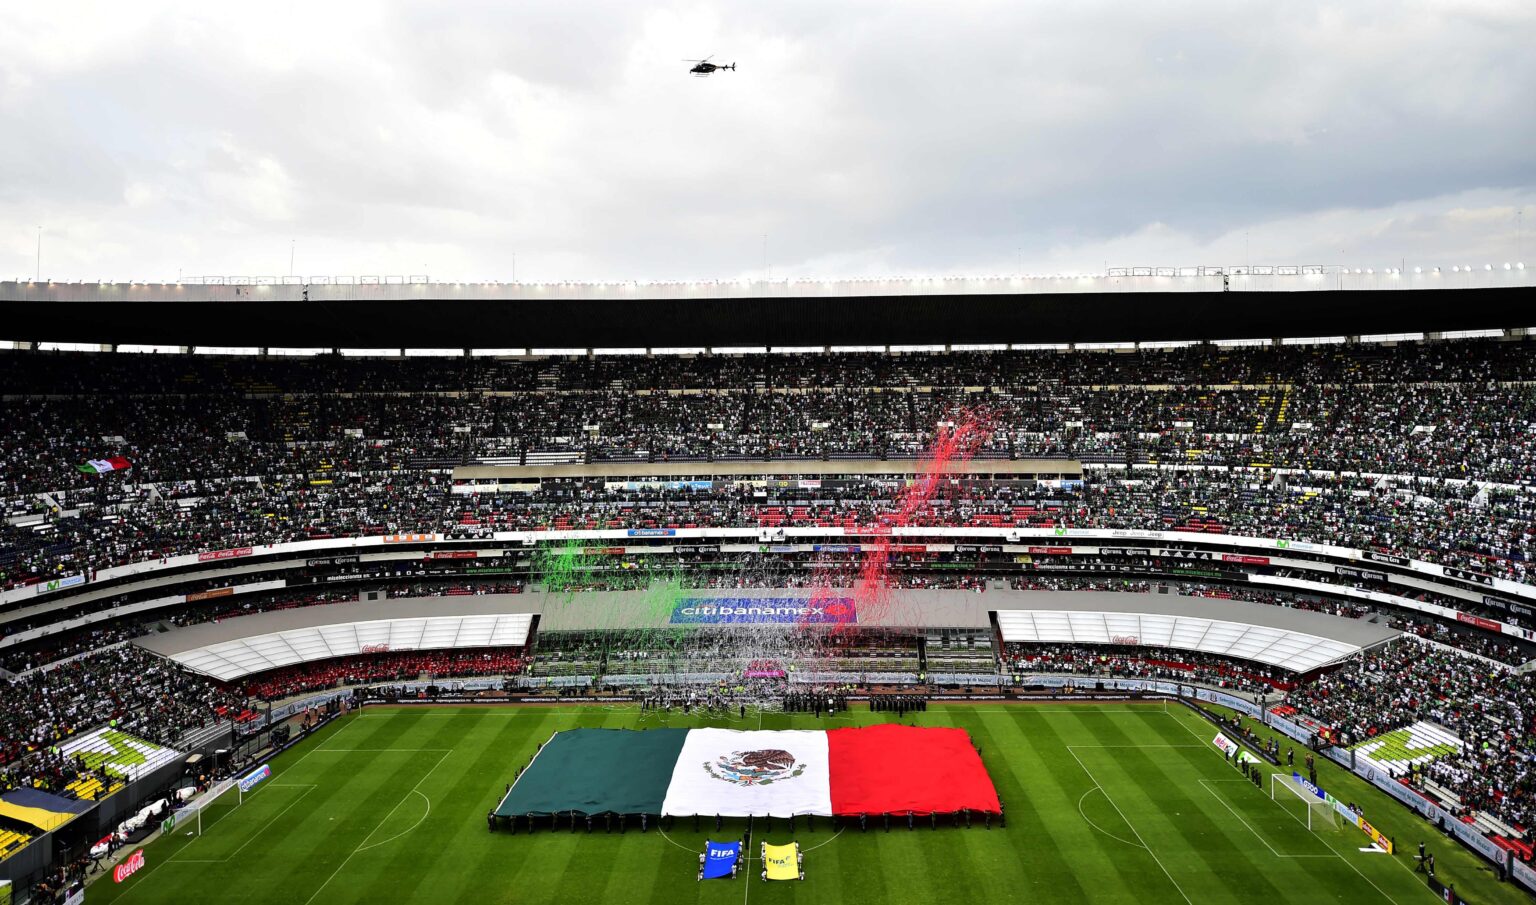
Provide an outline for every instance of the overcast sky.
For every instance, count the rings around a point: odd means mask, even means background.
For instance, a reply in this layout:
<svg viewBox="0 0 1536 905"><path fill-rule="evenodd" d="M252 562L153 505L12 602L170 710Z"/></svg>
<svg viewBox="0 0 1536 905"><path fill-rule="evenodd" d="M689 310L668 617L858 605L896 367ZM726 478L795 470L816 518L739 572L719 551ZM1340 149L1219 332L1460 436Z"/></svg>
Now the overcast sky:
<svg viewBox="0 0 1536 905"><path fill-rule="evenodd" d="M1100 271L1107 266L1344 263L1372 267L1536 260L1536 1L1516 0L1037 2L660 2L555 0L184 3L8 2L0 16L0 278L32 277L41 225L43 278L160 280L207 275L276 275L295 274L429 275L435 279L512 279L539 280L728 279L769 276L834 277ZM709 55L740 70L694 79L683 59Z"/></svg>

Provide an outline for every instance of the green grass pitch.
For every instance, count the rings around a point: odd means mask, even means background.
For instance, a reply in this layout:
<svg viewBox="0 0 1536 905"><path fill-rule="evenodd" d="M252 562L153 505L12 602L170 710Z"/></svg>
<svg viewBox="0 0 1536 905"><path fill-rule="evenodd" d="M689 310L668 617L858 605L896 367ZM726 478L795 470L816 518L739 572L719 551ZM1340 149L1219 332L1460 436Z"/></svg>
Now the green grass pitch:
<svg viewBox="0 0 1536 905"><path fill-rule="evenodd" d="M1368 840L1354 827L1309 832L1298 820L1306 812L1299 800L1280 804L1238 775L1210 743L1215 727L1176 704L939 705L907 721L967 729L976 741L1008 810L1008 828L833 831L825 818L793 835L805 848L805 882L767 884L752 871L737 880L696 882L696 855L708 835L682 820L667 834L582 832L488 833L485 818L515 771L552 732L570 728L722 725L728 728L826 728L895 718L860 710L835 719L770 713L741 721L641 714L632 708L513 707L381 708L346 717L274 761L274 776L237 806L209 810L201 838L179 831L149 846L146 868L119 886L106 879L89 888L88 902L132 905L155 903L475 903L845 903L851 905L928 902L1285 903L1428 903L1436 900L1412 871L1411 852L1426 837L1439 858L1440 876L1480 903L1530 902L1518 889L1493 882L1480 863L1395 803L1326 763L1319 782L1339 797L1363 803L1370 819L1400 842L1398 856L1359 851ZM753 840L790 840L786 821L757 822ZM730 822L721 837L738 837L744 822Z"/></svg>

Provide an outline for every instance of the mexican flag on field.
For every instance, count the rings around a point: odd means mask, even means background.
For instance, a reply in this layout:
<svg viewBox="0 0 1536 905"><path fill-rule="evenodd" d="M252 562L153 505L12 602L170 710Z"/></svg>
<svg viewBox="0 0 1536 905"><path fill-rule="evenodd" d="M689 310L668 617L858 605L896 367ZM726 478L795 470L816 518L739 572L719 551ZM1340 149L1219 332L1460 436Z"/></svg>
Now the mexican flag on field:
<svg viewBox="0 0 1536 905"><path fill-rule="evenodd" d="M116 471L125 470L132 467L132 463L126 458L119 456L102 459L90 460L83 464L77 466L78 470L87 474L101 474Z"/></svg>
<svg viewBox="0 0 1536 905"><path fill-rule="evenodd" d="M579 729L557 733L545 744L496 809L504 817L563 813L752 816L924 814L961 812L1001 813L996 790L965 730L885 725L824 731L741 731L717 729L669 729L635 730Z"/></svg>

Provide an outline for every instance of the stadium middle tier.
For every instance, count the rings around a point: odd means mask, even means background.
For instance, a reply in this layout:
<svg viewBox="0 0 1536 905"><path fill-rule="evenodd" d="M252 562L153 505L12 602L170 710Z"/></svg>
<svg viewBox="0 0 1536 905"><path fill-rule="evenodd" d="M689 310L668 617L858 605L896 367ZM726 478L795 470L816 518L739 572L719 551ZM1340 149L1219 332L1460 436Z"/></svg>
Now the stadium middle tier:
<svg viewBox="0 0 1536 905"><path fill-rule="evenodd" d="M661 632L682 651L725 644L710 634L724 627L763 635L805 633L833 634L779 659L775 672L813 669L815 664L782 662L800 655L830 662L847 651L843 636L862 630L891 634L915 631L947 631L982 638L987 667L995 667L989 644L995 622L1003 642L1054 642L1154 647L1211 654L1276 667L1289 673L1309 673L1400 635L1396 630L1354 619L1238 601L1149 594L998 591L984 596L964 591L894 591L871 598L854 588L802 589L786 588L754 591L674 591L659 602L654 591L483 595L455 604L453 615L444 615L441 597L405 598L386 602L339 604L270 613L172 631L141 640L141 646L225 682L280 667L360 653L524 646L537 616L540 635L608 636L652 643ZM771 639L752 638L751 651L759 658L774 645ZM737 672L751 669L744 659Z"/></svg>
<svg viewBox="0 0 1536 905"><path fill-rule="evenodd" d="M662 527L511 531L476 529L473 537L428 532L323 538L169 556L3 592L0 619L0 667L18 672L169 626L324 603L429 594L447 598L531 590L583 591L853 586L876 578L893 589L1169 590L1238 599L1365 615L1378 612L1399 627L1513 666L1533 659L1532 631L1523 624L1536 602L1536 586L1371 549L1207 531L975 526L945 528L858 526L726 528ZM775 480L747 485L816 483Z"/></svg>

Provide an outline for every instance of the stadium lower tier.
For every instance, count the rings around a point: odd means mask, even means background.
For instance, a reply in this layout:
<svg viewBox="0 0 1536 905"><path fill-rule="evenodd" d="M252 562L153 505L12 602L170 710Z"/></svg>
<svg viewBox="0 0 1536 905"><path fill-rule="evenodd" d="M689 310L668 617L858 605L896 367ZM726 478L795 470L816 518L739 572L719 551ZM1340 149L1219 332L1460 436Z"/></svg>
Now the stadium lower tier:
<svg viewBox="0 0 1536 905"><path fill-rule="evenodd" d="M249 695L277 699L358 683L427 684L439 678L496 677L480 686L497 693L624 697L711 708L784 707L794 695L877 686L920 696L939 685L987 685L1000 693L1046 674L1176 680L1257 696L1292 687L1285 703L1327 738L1406 775L1489 833L1525 845L1532 822L1531 745L1536 700L1528 677L1422 639L1408 638L1383 648L1378 641L1396 634L1365 611L1319 612L1295 599L1247 602L1202 594L1114 593L1091 589L1102 579L1082 578L1084 591L909 591L895 588L864 600L854 591L825 598L808 589L526 593L367 600L278 609L153 634L141 643L164 646L171 657L224 644L221 656L254 660L236 688L179 668L134 646L103 651L16 680L0 709L0 752L9 752L3 776L10 782L89 799L92 777L49 749L72 735L113 719L166 746L189 730L251 711ZM1322 641L1293 644L1266 624L1281 617L1376 633L1332 657L1304 660L1323 649ZM527 644L435 649L429 639L438 620L452 621L451 639L493 634L506 613L522 613ZM424 644L422 648L378 650L271 669L281 658L334 647L343 639L328 627L362 619L376 626L345 639L359 651L371 644ZM761 609L786 623L729 622ZM187 634L204 639L183 651L167 644ZM1265 658L1302 657L1289 671ZM1226 645L1218 650L1198 649L1198 638ZM801 624L813 609L831 621ZM1442 730L1450 742L1419 742Z"/></svg>
<svg viewBox="0 0 1536 905"><path fill-rule="evenodd" d="M498 648L463 650L390 653L385 652L317 661L265 672L242 683L239 689L247 696L269 701L326 689L366 684L489 676L514 676L525 668L528 659L521 651Z"/></svg>

